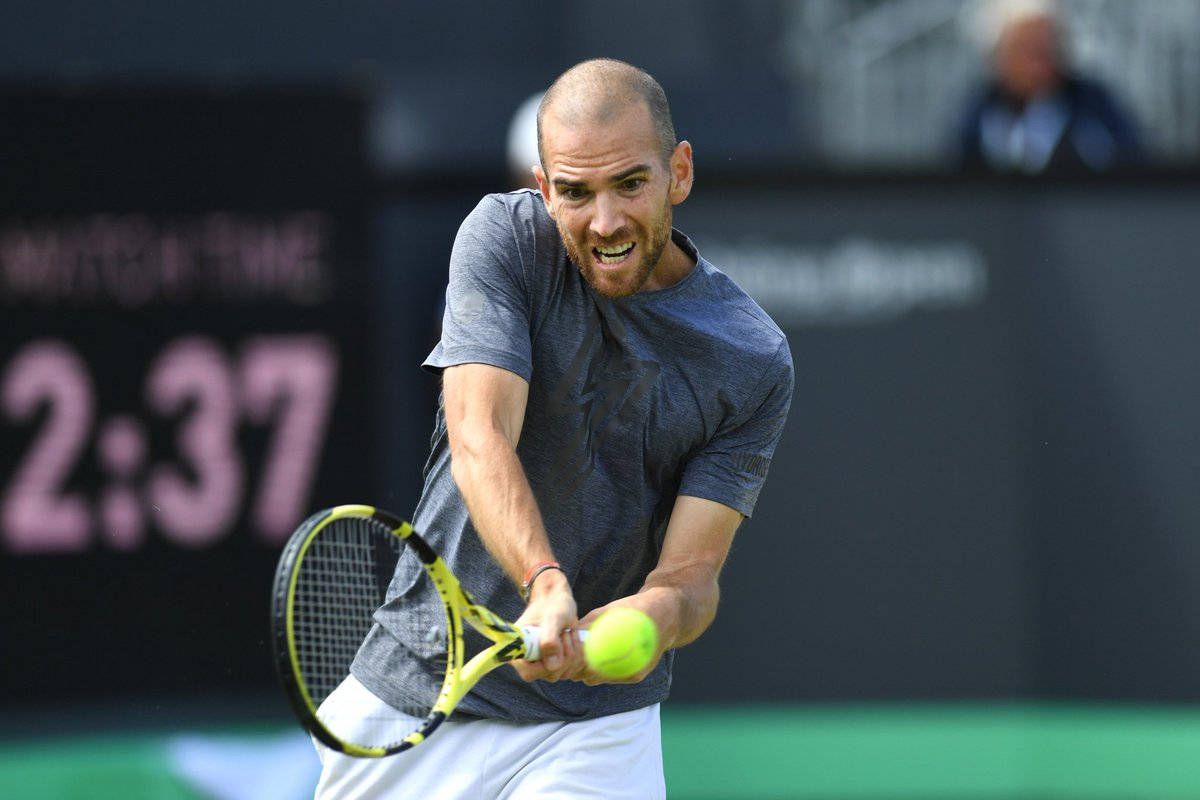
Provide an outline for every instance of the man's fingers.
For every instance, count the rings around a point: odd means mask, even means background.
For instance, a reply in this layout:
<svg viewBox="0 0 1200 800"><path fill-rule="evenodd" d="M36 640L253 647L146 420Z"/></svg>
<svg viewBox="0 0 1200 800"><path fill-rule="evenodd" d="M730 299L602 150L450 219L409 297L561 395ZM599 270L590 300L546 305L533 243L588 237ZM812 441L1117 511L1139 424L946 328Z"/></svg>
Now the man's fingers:
<svg viewBox="0 0 1200 800"><path fill-rule="evenodd" d="M577 631L569 628L557 636L539 640L539 645L542 649L540 661L520 661L512 663L524 681L542 680L553 682L563 679L577 679L587 669ZM547 649L553 649L553 654L547 653Z"/></svg>
<svg viewBox="0 0 1200 800"><path fill-rule="evenodd" d="M540 639L539 643L541 655L541 661L546 669L551 672L558 670L562 664L562 657L561 636L552 629L543 628L540 634Z"/></svg>

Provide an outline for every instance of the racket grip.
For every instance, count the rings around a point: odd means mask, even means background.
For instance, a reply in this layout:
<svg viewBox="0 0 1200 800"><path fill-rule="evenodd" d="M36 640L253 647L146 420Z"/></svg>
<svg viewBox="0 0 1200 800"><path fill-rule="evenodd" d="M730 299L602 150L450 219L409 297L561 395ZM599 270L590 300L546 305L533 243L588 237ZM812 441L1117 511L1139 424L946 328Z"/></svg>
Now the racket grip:
<svg viewBox="0 0 1200 800"><path fill-rule="evenodd" d="M529 625L522 625L520 628L522 635L525 653L523 657L525 660L532 661L540 660L540 648L539 635L540 631L537 626ZM588 632L585 628L576 631L581 642L586 640Z"/></svg>

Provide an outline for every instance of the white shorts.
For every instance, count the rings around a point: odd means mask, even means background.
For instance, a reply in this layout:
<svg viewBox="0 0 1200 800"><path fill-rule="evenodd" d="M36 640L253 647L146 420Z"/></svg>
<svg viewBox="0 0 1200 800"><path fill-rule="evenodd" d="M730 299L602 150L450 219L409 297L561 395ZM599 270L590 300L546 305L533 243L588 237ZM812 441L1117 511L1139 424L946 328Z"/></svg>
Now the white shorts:
<svg viewBox="0 0 1200 800"><path fill-rule="evenodd" d="M322 769L315 800L364 800L414 798L434 800L533 798L616 800L652 800L665 798L658 704L637 710L578 722L517 723L471 718L452 718L443 723L427 742L397 755L381 758L358 758L344 755L316 742ZM369 721L389 717L409 731L420 722L388 706L351 676L322 705L322 710Z"/></svg>

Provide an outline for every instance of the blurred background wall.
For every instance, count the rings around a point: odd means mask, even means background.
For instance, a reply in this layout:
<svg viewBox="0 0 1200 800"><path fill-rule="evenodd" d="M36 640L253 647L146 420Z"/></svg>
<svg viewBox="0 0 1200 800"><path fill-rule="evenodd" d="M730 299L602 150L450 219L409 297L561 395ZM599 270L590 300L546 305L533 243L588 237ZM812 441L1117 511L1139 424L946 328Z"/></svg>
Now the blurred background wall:
<svg viewBox="0 0 1200 800"><path fill-rule="evenodd" d="M503 158L506 128L516 106L569 65L597 53L635 61L656 75L670 93L681 131L696 132L698 156L712 168L734 158L742 165L938 169L945 164L947 131L985 65L980 50L988 36L979 0L750 0L739 4L614 1L611 5L459 2L437 7L355 0L338 4L216 0L204 5L172 3L33 3L14 0L6 5L8 23L0 33L0 70L6 81L84 87L98 83L239 86L322 83L356 86L370 97L372 165L382 171L445 170L473 172L494 170ZM1192 166L1200 152L1199 47L1200 10L1194 0L1158 0L1151 6L1114 0L1061 0L1066 46L1079 69L1104 79L1147 129L1156 162Z"/></svg>
<svg viewBox="0 0 1200 800"><path fill-rule="evenodd" d="M266 786L246 782L265 762L312 765L304 742L265 734L290 730L266 649L268 587L279 543L307 512L339 502L368 501L408 515L418 492L437 386L416 367L435 340L447 254L458 223L484 193L515 186L507 146L516 109L569 65L594 55L622 58L650 70L667 89L680 135L694 144L699 182L675 223L761 302L787 332L799 375L791 420L757 512L737 536L717 625L680 656L672 705L705 712L788 708L787 736L854 730L860 747L873 723L804 718L804 709L969 707L973 709L1130 708L1189 715L1200 696L1200 385L1195 298L1200 295L1200 0L1065 0L1057 5L1061 62L1105 91L1096 117L1065 100L985 102L1001 28L996 5L960 0L750 0L740 3L337 3L215 0L202 4L7 2L0 40L0 583L4 589L0 783L12 797L103 796L97 774L121 797L268 797ZM1027 796L1186 796L1191 773L1164 789L1161 769L1135 768L1121 795L1053 782L1054 764L1031 770L1041 781L936 783L950 773L932 761L926 784L885 769L855 796ZM1053 128L1079 157L1006 165L963 159L965 120L978 110L983 140L1002 127L1010 144ZM679 797L719 796L693 749L669 765ZM814 772L747 796L849 796L849 784L822 783ZM27 745L30 730L42 744L83 741L70 761L92 767L65 777ZM1112 109L1136 134L1129 158L1094 128ZM1090 757L1146 765L1142 738L1099 751L1083 725ZM746 671L746 643L772 639L770 661ZM1181 718L1180 752L1200 742L1195 716ZM770 722L745 734L772 741Z"/></svg>

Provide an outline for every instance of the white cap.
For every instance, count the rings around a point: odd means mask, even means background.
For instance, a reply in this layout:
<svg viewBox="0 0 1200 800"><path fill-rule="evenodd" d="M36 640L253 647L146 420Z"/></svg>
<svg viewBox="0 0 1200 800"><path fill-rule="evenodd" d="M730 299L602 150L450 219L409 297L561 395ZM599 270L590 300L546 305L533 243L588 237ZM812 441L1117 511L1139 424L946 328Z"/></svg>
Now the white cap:
<svg viewBox="0 0 1200 800"><path fill-rule="evenodd" d="M1019 21L1033 17L1049 17L1057 19L1059 15L1056 3L1052 0L976 0L963 6L963 14L960 18L961 25L982 50L991 50L996 46L1004 32L1011 26Z"/></svg>
<svg viewBox="0 0 1200 800"><path fill-rule="evenodd" d="M528 97L517 109L509 126L507 145L507 155L509 168L515 174L526 175L532 166L539 163L540 159L537 146L536 120L538 107L544 92L538 92Z"/></svg>

